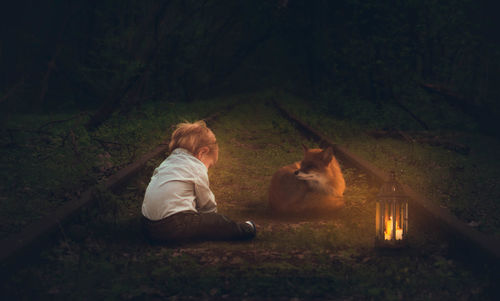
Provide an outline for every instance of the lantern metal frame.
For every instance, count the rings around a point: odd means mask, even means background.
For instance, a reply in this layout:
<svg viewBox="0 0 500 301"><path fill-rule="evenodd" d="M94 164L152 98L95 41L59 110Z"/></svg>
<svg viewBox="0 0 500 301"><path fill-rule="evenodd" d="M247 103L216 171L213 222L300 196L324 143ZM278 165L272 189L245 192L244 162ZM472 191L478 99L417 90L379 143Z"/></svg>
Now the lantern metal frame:
<svg viewBox="0 0 500 301"><path fill-rule="evenodd" d="M376 213L375 217L376 221L376 228L375 245L378 247L402 247L407 245L408 239L408 198L403 188L396 180L395 172L391 171L389 178L382 186L376 198Z"/></svg>

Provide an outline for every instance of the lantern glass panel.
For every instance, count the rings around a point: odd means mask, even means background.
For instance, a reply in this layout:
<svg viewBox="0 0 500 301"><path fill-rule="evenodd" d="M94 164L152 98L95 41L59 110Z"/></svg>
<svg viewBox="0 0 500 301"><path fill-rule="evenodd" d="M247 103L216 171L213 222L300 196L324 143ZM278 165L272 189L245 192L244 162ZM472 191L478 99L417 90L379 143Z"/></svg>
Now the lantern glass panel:
<svg viewBox="0 0 500 301"><path fill-rule="evenodd" d="M376 213L375 217L376 221L376 244L380 246L399 246L405 244L407 240L408 228L408 201L400 184L396 181L394 172L392 172L387 182L385 182L377 196L376 207Z"/></svg>

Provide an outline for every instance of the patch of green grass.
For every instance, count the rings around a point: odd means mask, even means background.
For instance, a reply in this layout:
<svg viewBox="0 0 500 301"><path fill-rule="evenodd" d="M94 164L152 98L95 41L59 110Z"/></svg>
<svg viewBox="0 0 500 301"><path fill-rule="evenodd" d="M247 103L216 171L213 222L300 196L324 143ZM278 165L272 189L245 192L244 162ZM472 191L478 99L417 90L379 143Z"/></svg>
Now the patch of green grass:
<svg viewBox="0 0 500 301"><path fill-rule="evenodd" d="M395 170L398 178L433 201L449 209L462 220L476 226L480 231L500 237L500 207L497 201L500 197L500 187L498 183L500 176L500 162L497 158L500 151L500 142L494 139L458 125L472 122L465 122L467 118L452 108L439 108L442 117L426 114L435 105L426 101L418 104L422 107L418 110L431 121L433 130L408 132L416 141L407 141L403 139L385 138L376 139L368 134L373 129L381 130L388 126L404 130L417 128L403 126L404 122L412 124L411 118L400 110L382 114L375 110L366 110L365 114L370 113L369 118L358 118L353 111L342 119L335 119L319 105L308 105L299 99L285 95L283 103L288 110L330 138L335 142L346 147L383 170ZM456 152L441 146L434 146L417 142L420 134L469 148L469 153ZM398 117L402 120L392 120Z"/></svg>
<svg viewBox="0 0 500 301"><path fill-rule="evenodd" d="M209 171L211 184L218 203L219 212L239 221L250 219L256 222L259 233L254 240L242 242L195 242L176 245L150 245L142 236L140 230L140 209L144 193L153 169L162 159L155 160L132 182L115 195L103 192L96 208L83 213L68 229L65 237L56 245L44 252L40 263L18 270L10 280L2 283L1 292L11 298L28 300L34 296L44 299L84 300L93 299L127 300L134 299L215 299L288 300L292 298L313 299L396 300L402 299L423 300L449 299L466 300L493 300L491 293L495 280L487 269L477 273L466 264L448 256L449 247L441 235L430 235L411 221L411 248L394 252L383 252L373 248L374 216L373 198L378 189L369 184L365 175L347 167L343 169L347 184L345 195L346 207L338 212L315 216L274 217L267 211L267 190L272 174L281 166L302 159L301 142L313 147L314 143L307 141L265 101L269 95L238 95L241 103L221 118L212 126L220 146L219 162Z"/></svg>
<svg viewBox="0 0 500 301"><path fill-rule="evenodd" d="M83 114L77 115L64 114L50 115L13 115L6 120L0 136L0 213L0 239L19 231L35 220L41 218L69 200L77 198L83 190L102 181L106 177L133 161L159 144L168 140L174 124L187 120L198 120L216 112L229 104L228 99L209 102L173 103L165 102L156 102L148 103L127 113L117 113L94 132L89 132L83 127L89 116Z"/></svg>

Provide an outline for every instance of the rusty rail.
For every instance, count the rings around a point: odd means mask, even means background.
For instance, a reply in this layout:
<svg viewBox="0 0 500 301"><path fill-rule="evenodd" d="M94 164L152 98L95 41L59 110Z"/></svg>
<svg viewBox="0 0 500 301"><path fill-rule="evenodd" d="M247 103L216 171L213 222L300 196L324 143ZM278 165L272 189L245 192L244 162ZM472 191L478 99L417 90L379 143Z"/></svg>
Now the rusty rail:
<svg viewBox="0 0 500 301"><path fill-rule="evenodd" d="M95 204L96 200L95 195L97 191L97 187L92 187L85 191L80 198L68 202L59 207L51 214L29 225L19 233L15 233L0 241L0 268L3 270L1 274L8 272L8 268L16 266L22 258L28 258L38 252L42 247L46 243L52 238L61 230L63 225L71 221L82 209L87 208ZM123 168L109 178L104 184L104 188L114 190L118 188L133 177L145 166L148 161L161 155L168 151L168 142L160 144L151 151L147 153L133 163ZM218 118L221 112L225 112L231 109L231 106L227 106L220 112L211 115L204 119L207 123L212 122Z"/></svg>
<svg viewBox="0 0 500 301"><path fill-rule="evenodd" d="M460 247L464 247L469 254L475 254L484 255L484 259L491 261L499 265L500 253L500 241L490 236L484 234L468 226L446 209L439 206L428 200L419 193L403 183L403 187L411 202L411 206L420 215L434 223L436 223L449 233L457 240L461 242ZM293 123L297 128L308 136L312 137L320 143L321 147L331 146L334 150L335 156L348 165L358 169L370 176L372 180L379 185L388 179L388 173L381 170L366 160L350 152L346 148L336 144L326 136L314 129L294 115L289 112L277 101L273 101L274 104L284 117Z"/></svg>

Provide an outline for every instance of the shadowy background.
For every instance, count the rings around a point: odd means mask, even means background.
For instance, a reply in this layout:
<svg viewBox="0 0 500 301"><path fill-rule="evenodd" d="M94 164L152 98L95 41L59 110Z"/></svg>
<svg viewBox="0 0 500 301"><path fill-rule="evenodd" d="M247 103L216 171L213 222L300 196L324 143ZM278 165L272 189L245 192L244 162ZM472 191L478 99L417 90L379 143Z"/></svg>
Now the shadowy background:
<svg viewBox="0 0 500 301"><path fill-rule="evenodd" d="M147 101L187 102L226 94L270 88L284 89L321 103L335 118L350 117L354 107L383 108L385 104L397 105L413 114L412 105L417 105L430 92L464 111L480 122L480 130L494 132L498 111L500 55L497 12L500 6L493 1L480 0L436 1L345 1L266 0L256 1L222 0L187 1L181 0L161 1L141 0L37 1L21 0L11 2L0 12L0 102L2 118L14 112L48 112L96 110L86 128L97 127L115 111L126 111ZM426 117L414 116L418 127L425 129L431 126L422 120Z"/></svg>
<svg viewBox="0 0 500 301"><path fill-rule="evenodd" d="M0 10L0 238L12 237L38 220L51 217L56 208L80 197L85 190L102 185L107 179L169 138L173 125L184 119L192 121L220 113L213 127L221 146L221 159L210 178L222 213L257 221L260 236L249 244L203 243L179 249L148 245L139 234L140 206L151 173L164 157L149 162L141 174L116 193L100 188L96 206L85 210L67 225L61 225L61 238L24 268L9 274L0 291L12 299L146 299L185 296L187 300L234 296L327 297L349 296L356 299L499 299L495 274L489 266L475 264L472 257L457 261L448 254L461 250L433 231L414 226L416 242L410 252L397 257L380 254L373 250L373 199L378 187L368 185L366 175L342 166L348 184L346 209L335 219L283 223L268 217L266 188L275 169L302 157L301 143L313 143L301 135L268 102L273 99L314 128L380 168L397 170L399 178L479 231L497 238L500 234L499 180L500 52L499 2L483 0L418 0L396 1L358 0L259 0L86 0L18 0L4 4Z"/></svg>

